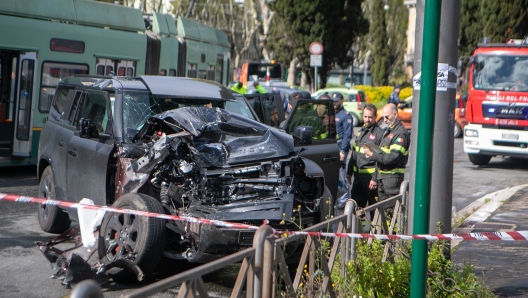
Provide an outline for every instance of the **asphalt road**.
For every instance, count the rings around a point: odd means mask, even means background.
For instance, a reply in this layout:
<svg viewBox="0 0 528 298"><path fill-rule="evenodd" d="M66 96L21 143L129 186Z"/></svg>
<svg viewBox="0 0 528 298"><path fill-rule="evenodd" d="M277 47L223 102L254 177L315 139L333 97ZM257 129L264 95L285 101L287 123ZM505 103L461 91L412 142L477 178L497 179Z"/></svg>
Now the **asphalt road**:
<svg viewBox="0 0 528 298"><path fill-rule="evenodd" d="M0 201L0 274L0 297L63 297L68 296L71 290L65 289L58 280L51 280L50 277L53 273L49 265L37 248L33 241L50 241L55 236L41 231L37 219L37 206L32 204L4 202ZM462 149L462 139L455 139L453 187L453 203L459 211L476 199L487 193L493 192L510 186L528 183L528 160L493 158L488 166L478 167L471 164ZM20 168L0 169L0 193L9 193L27 196L37 196L38 184L35 167ZM208 276L204 278L212 292L211 297L227 297L229 289L233 286L237 272L237 265ZM147 282L175 274L191 267L186 263L164 260L154 277ZM130 292L131 285L124 285L115 284L105 287L105 297L117 297ZM154 297L174 297L176 291L166 291Z"/></svg>

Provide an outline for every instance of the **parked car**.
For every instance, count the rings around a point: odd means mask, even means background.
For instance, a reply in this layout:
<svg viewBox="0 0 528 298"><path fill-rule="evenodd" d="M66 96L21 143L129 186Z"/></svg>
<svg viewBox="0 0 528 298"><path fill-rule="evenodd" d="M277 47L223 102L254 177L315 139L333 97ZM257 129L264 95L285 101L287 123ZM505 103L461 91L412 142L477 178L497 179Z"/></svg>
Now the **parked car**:
<svg viewBox="0 0 528 298"><path fill-rule="evenodd" d="M332 97L333 93L341 93L344 97L344 101L343 105L346 111L348 111L352 117L353 121L353 126L360 126L363 122L363 108L367 102L367 98L365 92L362 90L351 88L325 88L319 90L312 94L312 98L319 98L321 95L326 94Z"/></svg>
<svg viewBox="0 0 528 298"><path fill-rule="evenodd" d="M49 119L43 127L38 156L39 197L77 202L84 198L91 198L96 204L150 212L259 225L266 219L271 226L282 229L297 229L315 224L332 214L331 193L325 185L323 170L315 162L300 156L294 145L308 145L312 142L311 127L296 127L290 134L259 122L247 101L216 82L195 79L159 76L143 76L135 78L115 77L65 77L59 84L51 107ZM154 269L162 256L202 263L251 246L254 230L226 229L215 226L108 212L104 217L99 229L97 249L99 258L103 264L133 261L147 276ZM72 220L78 221L76 209L64 210L54 204L39 205L38 215L41 228L46 232L61 233L68 229ZM338 158L327 154L326 163L334 157L337 174ZM325 103L331 109L331 100Z"/></svg>
<svg viewBox="0 0 528 298"><path fill-rule="evenodd" d="M456 103L454 117L455 117L454 130L454 137L457 138L462 136L463 129L467 123L465 116L465 109L463 100L458 93L456 96ZM412 124L412 95L400 102L398 109L398 116L402 123L406 129L411 130ZM382 119L381 109L378 109L377 118L379 123Z"/></svg>

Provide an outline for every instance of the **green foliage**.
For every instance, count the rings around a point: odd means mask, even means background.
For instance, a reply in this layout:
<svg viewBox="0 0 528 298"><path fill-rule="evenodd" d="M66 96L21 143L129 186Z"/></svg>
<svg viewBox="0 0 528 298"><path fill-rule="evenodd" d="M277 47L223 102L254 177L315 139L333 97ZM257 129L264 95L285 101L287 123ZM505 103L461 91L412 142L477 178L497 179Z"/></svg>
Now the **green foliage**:
<svg viewBox="0 0 528 298"><path fill-rule="evenodd" d="M390 65L389 70L390 78L390 84L401 84L407 80L407 76L404 72L404 56L407 45L407 38L406 34L409 20L408 17L408 10L403 0L388 0L389 9L386 15L387 17L387 32L389 51L389 57Z"/></svg>
<svg viewBox="0 0 528 298"><path fill-rule="evenodd" d="M478 13L481 0L461 0L459 32L459 43L460 41L459 52L460 56L466 55L471 55L473 51L476 47L478 43L482 41L482 34L480 22Z"/></svg>
<svg viewBox="0 0 528 298"><path fill-rule="evenodd" d="M387 46L388 42L386 32L385 13L383 9L384 5L384 0L372 0L371 3L370 16L371 24L369 33L371 40L371 49L374 62L371 67L373 86L388 85L389 57L389 50Z"/></svg>
<svg viewBox="0 0 528 298"><path fill-rule="evenodd" d="M346 265L345 276L341 276L338 266L334 267L332 278L338 297L350 297L354 296L373 297L409 297L410 291L410 280L411 266L410 257L411 253L410 243L400 245L393 262L381 262L384 246L380 240L375 240L370 247L366 241L359 241L357 247L357 258ZM493 293L487 288L484 282L473 273L473 266L467 265L459 268L444 256L446 241L431 242L428 259L427 297L494 297Z"/></svg>
<svg viewBox="0 0 528 298"><path fill-rule="evenodd" d="M491 0L461 0L460 28L460 47L459 49L460 55L470 55L480 41L481 43L483 37L488 37L490 42L495 43L505 43L507 38L514 39L521 39L528 34L528 22L525 21L528 16L528 1L524 0L507 0L503 1Z"/></svg>
<svg viewBox="0 0 528 298"><path fill-rule="evenodd" d="M528 23L525 21L528 15L528 2L525 0L509 0L505 1L489 0L482 0L480 12L482 20L485 20L483 28L484 37L485 36L489 37L490 42L504 43L507 38L523 38L524 35L528 34Z"/></svg>
<svg viewBox="0 0 528 298"><path fill-rule="evenodd" d="M318 0L307 1L303 0L280 0L269 5L275 13L274 19L268 40L269 44L269 49L273 51L277 60L287 66L293 57L297 57L304 72L311 74L309 46L312 42L317 41L322 43L324 48L323 57L323 66L319 69L322 78L321 82L326 82L326 73L328 65L332 63L345 64L349 63L351 58L348 54L356 35L364 33L368 30L368 22L364 17L361 10L361 4L363 0L350 1L344 0L334 0L330 1Z"/></svg>

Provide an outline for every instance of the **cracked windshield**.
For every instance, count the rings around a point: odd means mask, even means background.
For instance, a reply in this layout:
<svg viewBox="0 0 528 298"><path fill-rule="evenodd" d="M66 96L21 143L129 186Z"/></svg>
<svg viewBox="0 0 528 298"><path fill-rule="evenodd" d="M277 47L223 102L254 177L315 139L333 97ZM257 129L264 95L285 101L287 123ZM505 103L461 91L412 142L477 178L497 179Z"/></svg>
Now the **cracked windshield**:
<svg viewBox="0 0 528 298"><path fill-rule="evenodd" d="M202 100L198 99L191 101L187 99L172 98L159 95L154 95L149 92L141 91L130 91L124 92L123 111L123 121L126 139L130 142L136 134L142 127L148 119L152 116L166 111L183 107L198 107L200 106L224 108L224 102L212 102L209 100Z"/></svg>

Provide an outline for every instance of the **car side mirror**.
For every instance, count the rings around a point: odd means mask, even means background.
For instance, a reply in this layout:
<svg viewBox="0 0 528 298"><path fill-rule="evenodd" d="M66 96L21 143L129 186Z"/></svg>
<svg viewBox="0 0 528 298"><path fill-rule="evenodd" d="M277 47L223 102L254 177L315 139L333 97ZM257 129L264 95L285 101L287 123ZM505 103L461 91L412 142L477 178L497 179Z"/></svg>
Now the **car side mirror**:
<svg viewBox="0 0 528 298"><path fill-rule="evenodd" d="M297 145L310 145L312 142L312 127L310 126L299 126L297 127L296 127L293 134L292 135L294 139L294 144Z"/></svg>
<svg viewBox="0 0 528 298"><path fill-rule="evenodd" d="M80 137L83 138L89 138L98 137L99 135L97 130L95 126L92 122L90 118L81 118L80 121Z"/></svg>

